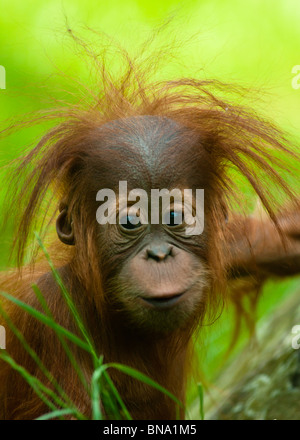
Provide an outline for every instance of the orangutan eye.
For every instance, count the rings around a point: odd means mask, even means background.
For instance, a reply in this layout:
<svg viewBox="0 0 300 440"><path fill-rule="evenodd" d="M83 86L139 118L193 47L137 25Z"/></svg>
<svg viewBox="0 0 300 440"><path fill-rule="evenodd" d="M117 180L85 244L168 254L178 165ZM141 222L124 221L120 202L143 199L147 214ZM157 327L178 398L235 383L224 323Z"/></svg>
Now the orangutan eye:
<svg viewBox="0 0 300 440"><path fill-rule="evenodd" d="M121 227L127 230L133 230L141 227L142 225L140 221L139 220L136 224L136 216L130 215L125 215L120 218L120 223Z"/></svg>
<svg viewBox="0 0 300 440"><path fill-rule="evenodd" d="M169 227L174 227L179 225L183 223L183 215L182 211L171 210L169 213L170 218L168 220L168 215L165 216L165 224Z"/></svg>

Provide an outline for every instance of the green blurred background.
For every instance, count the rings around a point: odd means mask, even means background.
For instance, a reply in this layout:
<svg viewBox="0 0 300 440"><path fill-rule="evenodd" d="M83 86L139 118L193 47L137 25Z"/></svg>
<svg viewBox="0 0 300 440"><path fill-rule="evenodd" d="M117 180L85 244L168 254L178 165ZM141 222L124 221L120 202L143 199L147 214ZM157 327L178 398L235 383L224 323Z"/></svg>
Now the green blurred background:
<svg viewBox="0 0 300 440"><path fill-rule="evenodd" d="M300 63L300 0L194 0L186 1L164 0L112 0L108 1L86 0L48 0L44 1L30 0L0 0L0 64L6 69L6 90L0 90L1 130L5 127L9 118L23 119L21 115L51 107L51 97L65 99L69 75L87 84L90 79L89 72L76 51L67 31L69 27L95 41L95 34L87 32L86 27L106 33L115 39L132 53L163 22L171 20L167 30L161 33L155 44L159 45L183 41L182 47L177 44L177 61L169 62L167 68L158 73L162 78L193 75L199 78L216 78L226 82L233 82L262 91L259 95L264 97L263 103L252 100L251 104L256 106L291 134L299 145L298 127L300 122L300 89L292 88L292 68ZM30 129L22 130L0 141L0 165L5 165L29 146L36 142L45 129L45 124ZM204 343L208 352L205 364L208 378L212 378L217 370L228 336L229 326L224 318L214 326L214 331ZM266 286L259 311L259 317L271 312L276 303L297 288L299 281L294 279L281 282L271 282ZM11 224L1 232L0 268L6 268L8 259L8 249L11 243ZM4 179L1 174L0 203L6 188ZM61 77L60 71L65 72L67 77ZM299 179L295 179L295 185L299 186ZM192 390L190 398L195 396Z"/></svg>

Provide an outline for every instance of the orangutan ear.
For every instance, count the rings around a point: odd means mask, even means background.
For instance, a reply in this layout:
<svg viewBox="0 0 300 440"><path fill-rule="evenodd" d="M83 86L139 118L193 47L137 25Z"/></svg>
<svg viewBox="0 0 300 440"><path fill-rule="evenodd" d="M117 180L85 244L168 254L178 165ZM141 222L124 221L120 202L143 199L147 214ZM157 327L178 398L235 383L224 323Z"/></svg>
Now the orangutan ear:
<svg viewBox="0 0 300 440"><path fill-rule="evenodd" d="M68 217L68 211L66 206L64 204L64 207L60 206L60 211L61 211L57 219L56 224L56 228L59 239L65 244L68 245L73 245L75 244L75 240L74 233L72 226L72 222Z"/></svg>

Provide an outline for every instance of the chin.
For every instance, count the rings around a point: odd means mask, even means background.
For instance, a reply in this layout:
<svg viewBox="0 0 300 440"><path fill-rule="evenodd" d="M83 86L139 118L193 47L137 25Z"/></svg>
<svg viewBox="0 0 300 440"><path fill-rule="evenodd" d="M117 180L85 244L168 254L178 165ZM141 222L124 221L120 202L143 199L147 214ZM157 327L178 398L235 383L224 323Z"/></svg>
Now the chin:
<svg viewBox="0 0 300 440"><path fill-rule="evenodd" d="M125 321L129 324L130 328L140 330L149 334L164 334L172 333L179 329L194 327L196 318L199 317L199 310L203 309L204 303L204 291L203 287L195 287L193 289L187 290L181 293L171 294L163 296L154 296L148 297L144 295L137 295L133 301L132 297L123 299L123 310L127 311ZM131 312L128 314L128 309ZM130 308L128 306L130 301Z"/></svg>

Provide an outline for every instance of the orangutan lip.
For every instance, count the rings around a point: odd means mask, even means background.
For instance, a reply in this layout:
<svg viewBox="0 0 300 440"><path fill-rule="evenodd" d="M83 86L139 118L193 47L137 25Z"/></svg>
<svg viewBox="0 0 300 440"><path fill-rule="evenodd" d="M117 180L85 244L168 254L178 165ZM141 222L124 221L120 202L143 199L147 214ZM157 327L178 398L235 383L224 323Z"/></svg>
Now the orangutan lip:
<svg viewBox="0 0 300 440"><path fill-rule="evenodd" d="M171 296L153 297L150 298L142 297L143 300L152 306L158 308L167 308L172 306L176 303L177 303L179 299L183 296L184 292L182 292L182 293Z"/></svg>

